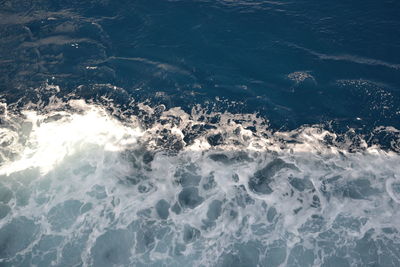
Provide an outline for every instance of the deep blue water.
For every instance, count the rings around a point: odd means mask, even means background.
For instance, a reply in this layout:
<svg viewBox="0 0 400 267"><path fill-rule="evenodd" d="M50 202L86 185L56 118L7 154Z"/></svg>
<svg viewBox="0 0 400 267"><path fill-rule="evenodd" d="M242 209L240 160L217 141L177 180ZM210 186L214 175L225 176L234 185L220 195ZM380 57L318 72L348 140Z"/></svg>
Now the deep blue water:
<svg viewBox="0 0 400 267"><path fill-rule="evenodd" d="M214 101L215 97L244 102L240 109L250 112L257 111L268 117L276 127L287 126L294 128L306 123L320 123L328 120L343 121L345 125L359 125L375 126L386 125L399 126L399 104L400 64L399 3L395 1L338 1L332 2L308 1L282 2L260 1L38 1L32 3L25 1L2 1L1 84L2 90L14 95L17 87L23 93L46 79L57 84L62 84L65 91L71 91L80 84L89 86L98 83L109 83L124 88L128 94L138 98L152 96L157 92L165 92L165 98L156 100L172 106L185 106L206 101ZM299 72L308 73L310 77L296 82L287 75ZM96 70L88 70L87 66L97 66ZM360 124L354 120L358 117L364 119Z"/></svg>
<svg viewBox="0 0 400 267"><path fill-rule="evenodd" d="M52 1L0 0L0 264L7 266L190 266L400 266L400 260L400 130L400 2L392 0L337 1L175 0L129 0ZM127 141L132 132L126 129L141 129L134 145ZM85 100L79 106L70 100Z"/></svg>

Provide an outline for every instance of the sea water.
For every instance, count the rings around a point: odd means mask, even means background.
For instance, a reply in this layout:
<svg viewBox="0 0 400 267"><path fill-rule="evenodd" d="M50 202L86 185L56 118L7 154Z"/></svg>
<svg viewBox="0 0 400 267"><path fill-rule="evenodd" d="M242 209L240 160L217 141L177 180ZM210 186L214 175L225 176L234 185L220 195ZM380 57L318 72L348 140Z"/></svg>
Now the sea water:
<svg viewBox="0 0 400 267"><path fill-rule="evenodd" d="M0 1L0 265L5 266L400 266L400 260L400 65L399 4L394 1L340 1L325 3L318 1L139 1L21 1Z"/></svg>

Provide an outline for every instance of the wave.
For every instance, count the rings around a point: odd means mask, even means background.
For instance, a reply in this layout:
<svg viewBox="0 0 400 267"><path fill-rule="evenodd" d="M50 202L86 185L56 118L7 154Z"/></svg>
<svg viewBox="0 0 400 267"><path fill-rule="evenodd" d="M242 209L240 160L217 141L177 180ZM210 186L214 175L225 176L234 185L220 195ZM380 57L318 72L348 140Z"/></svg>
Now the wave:
<svg viewBox="0 0 400 267"><path fill-rule="evenodd" d="M359 266L374 262L380 265L400 265L399 206L400 193L399 130L388 127L378 127L369 138L351 131L345 134L334 133L319 125L307 126L291 131L275 131L270 129L267 120L255 114L234 114L226 112L214 112L196 105L189 114L178 107L169 109L162 105L154 106L132 102L124 110L109 100L99 103L81 100L63 100L52 97L48 104L29 104L20 109L13 109L3 103L0 133L0 218L0 261L7 264L52 265L96 265L175 266L179 264L201 266L304 266L337 264ZM389 145L380 145L372 140L374 136L382 141L390 135Z"/></svg>

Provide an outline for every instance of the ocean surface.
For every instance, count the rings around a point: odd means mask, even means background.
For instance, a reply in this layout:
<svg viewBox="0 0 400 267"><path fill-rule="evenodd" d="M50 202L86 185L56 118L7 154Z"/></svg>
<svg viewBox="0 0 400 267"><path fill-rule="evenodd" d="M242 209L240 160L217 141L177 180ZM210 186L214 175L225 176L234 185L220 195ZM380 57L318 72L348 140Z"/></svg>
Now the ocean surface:
<svg viewBox="0 0 400 267"><path fill-rule="evenodd" d="M0 0L0 266L272 266L400 266L400 0L334 1L300 0L296 1L230 0Z"/></svg>

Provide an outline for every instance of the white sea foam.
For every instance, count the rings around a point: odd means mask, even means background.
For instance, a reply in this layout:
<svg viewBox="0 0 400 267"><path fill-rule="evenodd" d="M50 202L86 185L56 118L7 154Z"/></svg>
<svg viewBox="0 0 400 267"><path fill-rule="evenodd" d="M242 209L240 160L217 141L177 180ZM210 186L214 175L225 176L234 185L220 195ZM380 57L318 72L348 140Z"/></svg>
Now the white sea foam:
<svg viewBox="0 0 400 267"><path fill-rule="evenodd" d="M84 104L82 101L69 101L71 107L79 110L80 112L72 113L61 111L50 112L42 115L34 111L23 111L22 114L25 118L23 123L20 129L23 136L27 137L26 143L18 148L21 150L17 159L10 162L6 162L0 169L0 175L12 173L31 168L39 168L42 174L46 174L51 170L65 158L85 149L85 147L93 145L101 147L106 151L118 151L129 148L129 146L135 143L138 137L142 134L139 128L131 127L124 125L111 117L101 108ZM17 133L7 129L3 129L4 142L17 139Z"/></svg>
<svg viewBox="0 0 400 267"><path fill-rule="evenodd" d="M338 256L350 265L365 265L371 257L379 264L399 262L399 210L400 188L398 178L400 173L399 154L376 146L370 146L363 139L357 143L358 150L350 153L351 140L335 141L338 135L317 127L306 127L288 132L273 132L268 129L268 122L253 114L210 113L196 106L190 115L178 108L167 110L163 107L152 108L143 104L137 105L141 111L135 116L128 116L123 112L114 112L119 118L113 116L102 106L77 100L66 103L55 101L41 113L29 108L20 114L5 112L0 133L2 160L0 168L0 223L1 262L13 264L25 263L38 266L92 265L99 266L124 265L147 266L151 265L246 266L307 266L327 264ZM373 245L381 254L363 248ZM152 123L144 123L142 118L152 118Z"/></svg>

